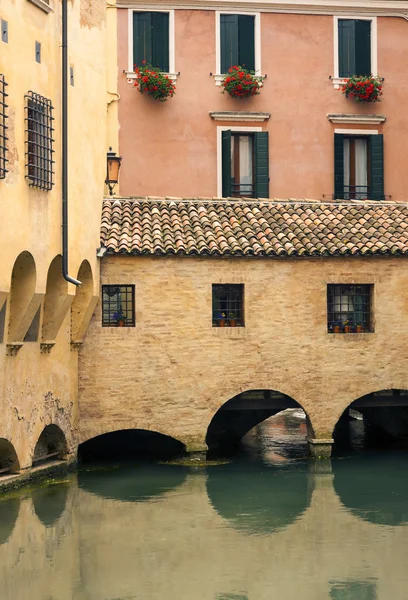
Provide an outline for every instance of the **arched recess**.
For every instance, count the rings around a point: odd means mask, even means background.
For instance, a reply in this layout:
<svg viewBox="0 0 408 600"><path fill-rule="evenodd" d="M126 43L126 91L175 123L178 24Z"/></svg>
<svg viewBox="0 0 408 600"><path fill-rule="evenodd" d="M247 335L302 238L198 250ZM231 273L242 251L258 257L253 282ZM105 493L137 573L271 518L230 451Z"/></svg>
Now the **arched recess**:
<svg viewBox="0 0 408 600"><path fill-rule="evenodd" d="M335 444L334 448L357 445L383 446L404 440L408 443L408 390L394 388L372 392L360 397L347 406L340 416L334 428L333 435Z"/></svg>
<svg viewBox="0 0 408 600"><path fill-rule="evenodd" d="M87 462L95 460L140 459L152 460L162 458L164 459L182 455L185 450L184 444L172 437L153 431L142 429L124 429L101 434L80 444L78 448L78 457L83 462Z"/></svg>
<svg viewBox="0 0 408 600"><path fill-rule="evenodd" d="M88 261L84 260L79 269L77 278L81 282L81 286L77 287L71 310L71 338L73 342L78 342L82 341L95 308L99 297L94 295L94 284L92 270Z"/></svg>
<svg viewBox="0 0 408 600"><path fill-rule="evenodd" d="M67 444L65 436L61 429L56 424L51 424L44 428L36 444L34 451L32 463L35 466L49 460L55 460L57 459L62 460L66 458L67 452Z"/></svg>
<svg viewBox="0 0 408 600"><path fill-rule="evenodd" d="M26 335L41 306L44 294L35 293L36 283L36 268L33 256L28 252L24 250L17 258L13 268L11 280L10 303L10 310L8 342L22 342Z"/></svg>
<svg viewBox="0 0 408 600"><path fill-rule="evenodd" d="M59 254L52 261L48 270L46 292L44 304L44 310L42 332L42 342L49 342L55 340L63 322L70 309L73 299L73 295L68 293L68 284L62 274L62 258Z"/></svg>
<svg viewBox="0 0 408 600"><path fill-rule="evenodd" d="M16 451L15 450L13 445L8 440L4 438L0 438L0 475L8 474L12 473L16 473L20 470L20 466Z"/></svg>
<svg viewBox="0 0 408 600"><path fill-rule="evenodd" d="M275 390L248 390L237 395L223 404L213 417L207 429L206 442L209 451L229 451L234 450L241 438L258 424L281 411L291 408L305 409L296 401L287 395ZM306 414L309 429L310 424Z"/></svg>

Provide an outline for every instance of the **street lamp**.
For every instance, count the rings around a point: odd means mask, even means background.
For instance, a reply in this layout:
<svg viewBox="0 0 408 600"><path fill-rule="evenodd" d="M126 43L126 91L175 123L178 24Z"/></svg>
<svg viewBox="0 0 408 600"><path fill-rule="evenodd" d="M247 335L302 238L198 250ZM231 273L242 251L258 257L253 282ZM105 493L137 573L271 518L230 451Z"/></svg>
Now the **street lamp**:
<svg viewBox="0 0 408 600"><path fill-rule="evenodd" d="M122 157L116 156L116 152L112 152L112 146L107 153L107 173L105 182L109 189L110 196L114 195L113 194L113 188L118 183L120 164L121 166Z"/></svg>

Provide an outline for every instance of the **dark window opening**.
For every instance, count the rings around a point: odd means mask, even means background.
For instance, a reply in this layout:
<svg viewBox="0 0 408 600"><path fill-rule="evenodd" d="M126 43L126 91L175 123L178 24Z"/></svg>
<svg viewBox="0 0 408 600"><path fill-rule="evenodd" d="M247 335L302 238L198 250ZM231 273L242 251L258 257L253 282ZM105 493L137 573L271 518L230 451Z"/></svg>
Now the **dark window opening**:
<svg viewBox="0 0 408 600"><path fill-rule="evenodd" d="M344 154L344 199L367 199L370 194L370 172L369 147L367 137L359 137L353 136L348 138L344 138L343 150Z"/></svg>
<svg viewBox="0 0 408 600"><path fill-rule="evenodd" d="M51 190L54 184L53 179L53 152L54 154L53 145L53 123L54 119L53 114L53 107L51 101L31 91L26 96L26 174L26 178L30 181L30 185L45 190Z"/></svg>
<svg viewBox="0 0 408 600"><path fill-rule="evenodd" d="M41 307L39 307L34 317L26 334L24 338L24 342L36 342L38 339L41 310Z"/></svg>
<svg viewBox="0 0 408 600"><path fill-rule="evenodd" d="M338 48L339 70L339 77L346 78L350 77L354 75L361 76L365 75L368 76L371 74L371 20L338 19Z"/></svg>
<svg viewBox="0 0 408 600"><path fill-rule="evenodd" d="M220 17L220 33L221 37L220 41L221 55L221 73L226 73L230 67L239 65L251 71L255 71L255 16L241 15L221 14Z"/></svg>
<svg viewBox="0 0 408 600"><path fill-rule="evenodd" d="M361 284L354 285L334 284L329 284L327 288L328 316L328 333L357 333L372 332L373 330L371 309L373 285Z"/></svg>
<svg viewBox="0 0 408 600"><path fill-rule="evenodd" d="M246 197L253 197L254 193L254 152L253 135L231 134L231 136L231 197L237 197L241 196Z"/></svg>
<svg viewBox="0 0 408 600"><path fill-rule="evenodd" d="M169 13L155 12L133 12L133 59L134 65L141 66L144 61L154 67L158 68L164 72L169 72Z"/></svg>
<svg viewBox="0 0 408 600"><path fill-rule="evenodd" d="M102 285L102 326L107 327L135 327L135 285Z"/></svg>
<svg viewBox="0 0 408 600"><path fill-rule="evenodd" d="M213 327L222 327L226 326L233 327L244 327L244 303L243 299L244 293L244 284L212 284L212 321Z"/></svg>
<svg viewBox="0 0 408 600"><path fill-rule="evenodd" d="M6 88L8 84L5 82L4 75L0 74L0 179L5 179L7 171L6 164L8 162L7 155L7 143L8 139L7 134L7 110L8 106L6 102L8 95L6 92Z"/></svg>
<svg viewBox="0 0 408 600"><path fill-rule="evenodd" d="M222 197L246 197L269 198L269 149L268 132L255 132L249 134L228 130L222 132Z"/></svg>
<svg viewBox="0 0 408 600"><path fill-rule="evenodd" d="M2 307L0 310L0 343L3 343L4 338L5 326L6 308L7 304L8 303L4 302Z"/></svg>

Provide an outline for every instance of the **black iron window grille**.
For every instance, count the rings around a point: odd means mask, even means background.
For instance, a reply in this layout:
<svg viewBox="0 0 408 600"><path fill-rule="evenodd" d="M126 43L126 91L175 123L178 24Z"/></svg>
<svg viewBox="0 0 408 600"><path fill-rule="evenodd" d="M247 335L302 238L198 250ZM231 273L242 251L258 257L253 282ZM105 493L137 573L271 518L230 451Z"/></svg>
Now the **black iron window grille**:
<svg viewBox="0 0 408 600"><path fill-rule="evenodd" d="M107 327L135 327L135 285L102 285L102 326Z"/></svg>
<svg viewBox="0 0 408 600"><path fill-rule="evenodd" d="M353 285L336 284L329 284L327 288L328 316L328 333L361 333L373 331L372 324L371 303L373 285L363 284Z"/></svg>
<svg viewBox="0 0 408 600"><path fill-rule="evenodd" d="M226 326L233 327L244 327L244 304L243 300L244 294L244 284L212 284L212 323L214 327L222 327Z"/></svg>
<svg viewBox="0 0 408 600"><path fill-rule="evenodd" d="M6 164L8 162L7 155L7 143L8 139L7 134L7 110L8 106L6 102L7 95L6 90L7 84L4 78L4 75L0 74L0 179L5 179L7 171Z"/></svg>
<svg viewBox="0 0 408 600"><path fill-rule="evenodd" d="M31 91L25 96L26 102L26 115L25 119L26 125L26 150L25 154L26 160L26 178L30 181L30 185L45 190L51 190L54 184L53 179L53 152L54 154L53 145L54 140L53 135L54 130L53 125L53 107L51 101Z"/></svg>

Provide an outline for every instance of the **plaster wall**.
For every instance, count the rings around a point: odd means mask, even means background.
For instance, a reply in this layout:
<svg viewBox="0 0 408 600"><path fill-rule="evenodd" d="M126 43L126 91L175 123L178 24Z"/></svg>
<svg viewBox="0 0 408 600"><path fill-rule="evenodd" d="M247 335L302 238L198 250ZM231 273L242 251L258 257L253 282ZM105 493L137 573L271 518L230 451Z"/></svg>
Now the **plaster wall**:
<svg viewBox="0 0 408 600"><path fill-rule="evenodd" d="M364 125L334 125L327 120L327 113L379 114L387 117L385 124L367 127L384 134L385 193L395 201L405 201L408 178L402 163L407 144L407 124L404 116L408 84L404 76L408 50L408 23L400 18L378 17L378 73L385 78L383 101L376 104L358 104L334 89L330 76L334 75L333 15L317 15L261 13L261 71L267 78L259 96L250 99L238 100L222 94L210 73L216 73L216 23L215 10L175 10L175 70L180 73L175 97L163 103L151 99L127 83L125 72L128 68L128 10L120 7L117 11L118 39L118 60L117 67L118 87L119 151L124 158L121 172L120 195L193 196L213 197L217 195L217 126L236 127L258 126L269 133L270 197L331 199L333 193L334 129L367 129ZM270 120L262 123L216 122L209 117L209 111L232 111L271 112ZM116 139L117 123L110 124L111 139Z"/></svg>
<svg viewBox="0 0 408 600"><path fill-rule="evenodd" d="M205 448L205 436L212 417L225 402L241 392L256 389L269 389L285 393L301 404L308 415L316 438L331 438L334 426L344 410L353 400L377 390L408 387L405 359L402 350L408 342L408 305L405 292L408 281L408 266L403 258L380 258L283 259L174 257L140 257L116 255L104 257L101 264L101 284L134 284L136 288L136 328L110 328L101 326L101 305L97 308L88 330L80 356L79 442L83 442L102 433L122 429L138 428L156 431L172 436L186 444L189 449ZM328 283L374 283L373 303L375 332L360 334L327 334L326 287ZM244 283L245 328L212 328L212 283Z"/></svg>
<svg viewBox="0 0 408 600"><path fill-rule="evenodd" d="M7 98L8 174L0 182L0 310L6 302L4 335L0 337L0 411L3 416L0 425L0 435L15 445L21 468L30 466L35 444L44 426L51 423L59 424L66 435L70 452L75 448L75 431L77 424L77 351L71 349L71 320L70 307L77 289L71 284L57 282L61 269L47 282L50 264L61 252L61 1L50 0L50 12L46 12L29 0L15 0L0 4L0 18L8 23L8 43L0 42L0 71L7 83ZM84 315L97 294L99 273L96 255L99 239L101 203L103 197L106 159L106 124L105 6L102 1L80 0L68 3L68 60L74 71L74 85L68 85L69 125L69 273L76 279L86 263L93 274L87 279L87 306L80 302ZM54 186L50 192L30 187L25 175L25 149L26 131L25 96L30 90L52 101L54 121ZM20 304L14 295L14 307L10 311L13 267L23 251L33 263L33 289L24 288ZM32 318L39 307L41 311L38 342L24 343L17 356L9 356L7 344L22 340ZM46 341L55 343L50 354L41 352L40 343ZM35 42L41 42L41 63L35 62ZM83 318L76 314L76 330L80 330Z"/></svg>

